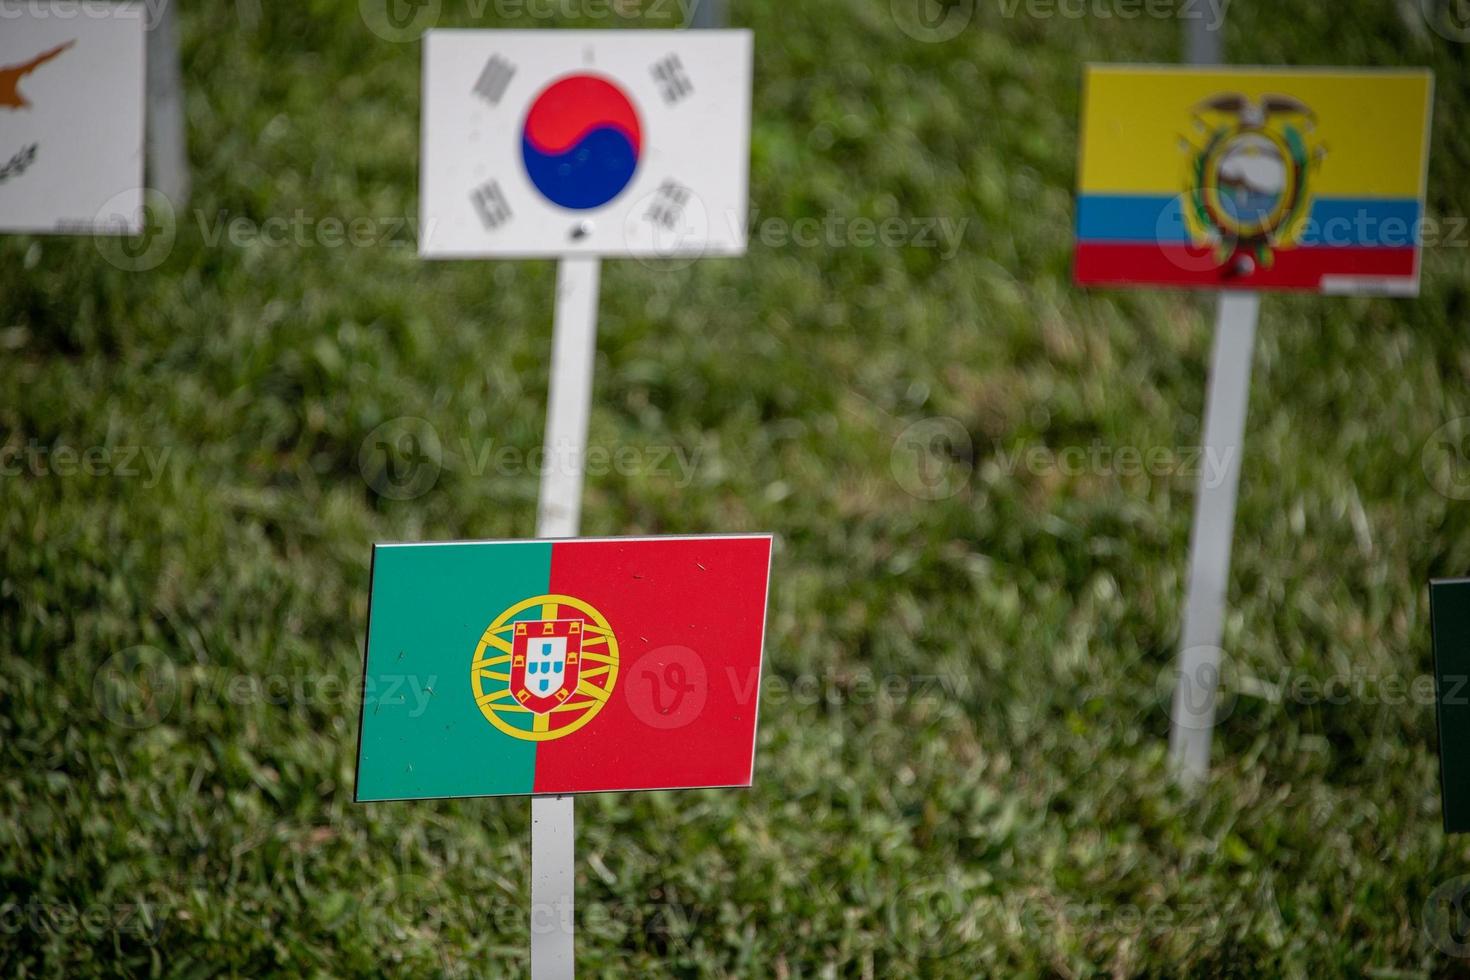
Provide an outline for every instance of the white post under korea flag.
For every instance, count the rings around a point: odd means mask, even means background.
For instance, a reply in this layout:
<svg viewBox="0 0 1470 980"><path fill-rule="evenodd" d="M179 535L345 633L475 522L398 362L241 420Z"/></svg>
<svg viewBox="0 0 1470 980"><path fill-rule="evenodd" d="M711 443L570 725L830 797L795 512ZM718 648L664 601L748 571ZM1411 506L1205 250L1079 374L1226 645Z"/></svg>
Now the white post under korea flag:
<svg viewBox="0 0 1470 980"><path fill-rule="evenodd" d="M450 31L425 34L420 200L420 254L427 258L559 258L543 468L537 518L537 538L574 538L578 533L595 348L597 298L602 257L662 258L742 255L745 251L753 38L749 31ZM574 809L571 795L533 795L531 821L531 975L534 980L564 980L574 973Z"/></svg>
<svg viewBox="0 0 1470 980"><path fill-rule="evenodd" d="M548 31L458 30L429 32L425 35L420 253L428 258L651 257L739 255L746 244L752 37L749 31Z"/></svg>
<svg viewBox="0 0 1470 980"><path fill-rule="evenodd" d="M78 234L136 234L142 230L144 194L145 9L140 5L49 2L12 3L0 0L0 232Z"/></svg>

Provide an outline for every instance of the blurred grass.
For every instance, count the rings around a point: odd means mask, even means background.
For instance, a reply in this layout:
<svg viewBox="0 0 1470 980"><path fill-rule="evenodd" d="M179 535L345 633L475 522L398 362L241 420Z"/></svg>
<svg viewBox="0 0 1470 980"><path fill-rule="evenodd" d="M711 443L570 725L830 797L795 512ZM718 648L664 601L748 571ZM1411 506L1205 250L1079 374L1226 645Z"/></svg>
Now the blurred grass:
<svg viewBox="0 0 1470 980"><path fill-rule="evenodd" d="M1004 466L1028 447L1188 447L1198 442L1212 307L1204 296L1079 292L1068 281L1078 82L1082 62L1177 59L1177 20L1008 16L987 2L955 39L923 44L897 29L892 4L736 3L733 20L758 35L751 194L757 217L964 220L963 248L752 246L748 258L673 269L610 262L604 272L592 445L671 448L699 458L691 486L658 472L589 478L583 523L586 534L772 530L779 533L756 788L749 792L613 795L579 801L579 966L585 975L1422 975L1463 969L1426 936L1424 905L1435 885L1466 872L1470 846L1440 834L1432 704L1382 693L1430 672L1425 579L1470 569L1470 519L1445 485L1436 430L1470 412L1466 243L1429 250L1418 302L1273 296L1263 303L1226 632L1237 689L1216 740L1213 782L1195 799L1171 787L1164 761L1167 683L1179 621L1194 479ZM351 3L185 4L181 17L195 194L167 261L147 274L119 271L86 239L0 240L0 445L107 449L107 475L20 472L0 478L0 964L5 975L505 974L525 971L528 805L517 800L355 805L350 801L370 542L530 535L536 477L475 472L484 446L534 448L543 423L553 270L549 263L420 263L407 231L371 247L210 246L207 236L229 218L392 219L416 212L419 46L375 37ZM1236 63L1431 65L1437 74L1430 213L1470 215L1467 50L1427 31L1415 4L1232 4L1226 48ZM359 470L359 446L379 424L406 416L428 420L445 446L444 470L429 494L401 503L377 495ZM935 464L960 492L931 501L905 491L909 425L956 418L974 449ZM106 669L136 655L164 679L152 724L120 724L108 712ZM1360 678L1368 693L1311 705L1278 696L1293 678ZM160 466L120 475L122 447L143 447ZM502 23L456 6L440 25Z"/></svg>

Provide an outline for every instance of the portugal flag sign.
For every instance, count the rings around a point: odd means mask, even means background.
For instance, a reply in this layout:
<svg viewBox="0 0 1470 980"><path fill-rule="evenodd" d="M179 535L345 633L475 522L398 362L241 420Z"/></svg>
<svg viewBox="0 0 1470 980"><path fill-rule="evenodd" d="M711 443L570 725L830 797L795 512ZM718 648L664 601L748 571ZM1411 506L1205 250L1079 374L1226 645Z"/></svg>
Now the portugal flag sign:
<svg viewBox="0 0 1470 980"><path fill-rule="evenodd" d="M378 545L374 551L356 794L359 801L750 785L751 779L771 547L769 535Z"/></svg>

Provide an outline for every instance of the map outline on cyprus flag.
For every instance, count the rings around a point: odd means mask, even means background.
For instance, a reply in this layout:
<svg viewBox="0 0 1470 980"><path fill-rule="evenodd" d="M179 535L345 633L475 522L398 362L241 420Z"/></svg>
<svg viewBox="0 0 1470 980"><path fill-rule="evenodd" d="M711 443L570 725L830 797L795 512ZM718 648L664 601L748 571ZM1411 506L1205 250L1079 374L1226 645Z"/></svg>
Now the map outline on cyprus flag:
<svg viewBox="0 0 1470 980"><path fill-rule="evenodd" d="M20 90L20 82L43 65L64 53L76 43L74 39L43 52L26 62L10 65L0 66L0 107L13 111L30 108L31 104Z"/></svg>

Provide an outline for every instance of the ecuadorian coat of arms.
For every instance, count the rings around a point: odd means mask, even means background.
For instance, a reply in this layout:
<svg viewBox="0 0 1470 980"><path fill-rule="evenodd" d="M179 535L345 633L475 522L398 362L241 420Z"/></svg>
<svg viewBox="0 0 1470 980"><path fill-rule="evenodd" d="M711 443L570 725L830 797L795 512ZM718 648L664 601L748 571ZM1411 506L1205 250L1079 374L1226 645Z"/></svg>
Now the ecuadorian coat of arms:
<svg viewBox="0 0 1470 980"><path fill-rule="evenodd" d="M1188 188L1184 200L1184 217L1192 240L1212 245L1217 263L1240 276L1272 265L1275 251L1298 244L1310 213L1312 175L1327 151L1314 137L1315 115L1307 105L1290 96L1266 95L1258 101L1240 94L1224 94L1199 102L1192 111L1194 136L1183 141L1189 155Z"/></svg>

